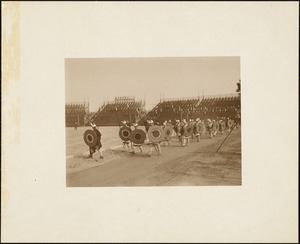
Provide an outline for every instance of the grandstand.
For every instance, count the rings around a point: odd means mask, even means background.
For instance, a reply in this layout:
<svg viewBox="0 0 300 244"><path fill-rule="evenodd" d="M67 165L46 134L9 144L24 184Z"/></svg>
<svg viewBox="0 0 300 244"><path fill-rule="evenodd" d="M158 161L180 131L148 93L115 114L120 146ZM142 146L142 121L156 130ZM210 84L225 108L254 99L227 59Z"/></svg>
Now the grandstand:
<svg viewBox="0 0 300 244"><path fill-rule="evenodd" d="M199 117L202 119L206 119L210 118L211 119L228 117L232 119L234 119L237 112L238 111L240 111L240 96L236 94L228 94L230 95L226 95L211 97L204 98L199 104L195 110L193 114L193 118L195 118Z"/></svg>
<svg viewBox="0 0 300 244"><path fill-rule="evenodd" d="M172 99L160 101L139 123L141 126L146 120L151 119L155 121L160 124L167 120L171 120L173 123L175 119L183 120L181 119L194 119L198 118L205 119L211 118L210 119L229 117L233 119L238 111L240 111L240 94L226 94L228 95L209 96L203 97L176 99Z"/></svg>
<svg viewBox="0 0 300 244"><path fill-rule="evenodd" d="M114 101L104 103L99 109L91 118L91 119L95 124L103 126L115 126L120 125L120 121L124 121L125 120L131 123L138 123L141 117L145 116L145 101L136 101L134 97L116 97Z"/></svg>
<svg viewBox="0 0 300 244"><path fill-rule="evenodd" d="M193 113L199 103L199 99L198 97L196 98L181 99L175 100L173 99L160 101L140 122L140 124L143 124L146 120L151 119L161 124L166 120L172 120L184 118L189 117L189 114Z"/></svg>
<svg viewBox="0 0 300 244"><path fill-rule="evenodd" d="M89 107L86 103L76 104L66 104L66 126L68 127L78 125L78 126L89 125L91 121L100 126L116 126L120 125L120 122L125 120L131 123L137 123L140 125L144 125L145 121L150 119L159 124L169 120L173 123L175 119L195 119L199 117L201 120L210 118L211 119L215 119L228 117L234 119L237 113L240 113L240 93L234 93L236 94L231 94L212 96L208 96L172 99L163 99L151 110L147 114L145 108L145 101L136 101L134 97L116 97L114 101L106 102L94 113L89 113Z"/></svg>
<svg viewBox="0 0 300 244"><path fill-rule="evenodd" d="M89 104L84 102L85 103L69 103L65 104L65 119L66 127L83 126L85 125L88 119L89 111Z"/></svg>

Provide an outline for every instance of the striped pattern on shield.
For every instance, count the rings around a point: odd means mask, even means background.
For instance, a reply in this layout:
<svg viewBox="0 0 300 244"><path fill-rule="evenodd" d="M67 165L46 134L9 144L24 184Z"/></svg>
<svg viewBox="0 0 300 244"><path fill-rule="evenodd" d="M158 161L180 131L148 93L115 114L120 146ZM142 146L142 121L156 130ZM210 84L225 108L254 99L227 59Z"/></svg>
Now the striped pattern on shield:
<svg viewBox="0 0 300 244"><path fill-rule="evenodd" d="M132 131L131 136L131 141L135 144L143 144L146 138L146 133L142 130L140 129L136 129Z"/></svg>
<svg viewBox="0 0 300 244"><path fill-rule="evenodd" d="M90 147L92 147L96 145L97 143L97 138L96 133L92 130L88 129L90 130L86 130L84 133L84 142Z"/></svg>
<svg viewBox="0 0 300 244"><path fill-rule="evenodd" d="M124 141L129 141L131 138L131 134L132 130L128 127L124 126L120 128L119 133L120 138Z"/></svg>
<svg viewBox="0 0 300 244"><path fill-rule="evenodd" d="M173 128L173 126L169 124L167 124L164 129L163 137L168 140L170 140L172 136Z"/></svg>
<svg viewBox="0 0 300 244"><path fill-rule="evenodd" d="M156 125L153 125L149 128L148 133L149 141L154 143L158 143L158 142L162 141L163 137L163 130L160 126Z"/></svg>

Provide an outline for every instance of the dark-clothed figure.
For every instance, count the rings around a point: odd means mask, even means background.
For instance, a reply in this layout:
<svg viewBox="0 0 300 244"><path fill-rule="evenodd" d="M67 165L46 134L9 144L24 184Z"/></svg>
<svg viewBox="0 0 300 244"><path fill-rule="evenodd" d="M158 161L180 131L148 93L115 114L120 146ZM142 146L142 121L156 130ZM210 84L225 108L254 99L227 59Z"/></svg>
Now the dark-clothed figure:
<svg viewBox="0 0 300 244"><path fill-rule="evenodd" d="M140 144L132 143L132 152L130 153L135 154L135 147L138 147L139 148L141 153L143 152L142 148L142 144ZM135 123L134 125L133 123L134 129L138 129L138 124Z"/></svg>
<svg viewBox="0 0 300 244"><path fill-rule="evenodd" d="M155 149L159 156L160 154L161 156L161 151L160 142L150 142L150 150L148 154L149 157L153 156L152 155L153 148ZM150 127L154 124L153 120L150 120L149 123Z"/></svg>
<svg viewBox="0 0 300 244"><path fill-rule="evenodd" d="M91 157L92 158L94 153L97 151L99 152L100 156L100 158L104 158L101 150L102 146L101 142L101 138L102 134L101 133L97 128L95 124L92 124L93 131L95 132L97 139L97 144L95 146L91 147L90 148L90 153L89 157Z"/></svg>
<svg viewBox="0 0 300 244"><path fill-rule="evenodd" d="M171 138L169 138L165 137L163 141L164 142L164 146L166 142L168 146L172 143L170 143ZM168 122L166 120L163 124L163 129L164 131ZM172 132L173 134L173 131Z"/></svg>
<svg viewBox="0 0 300 244"><path fill-rule="evenodd" d="M194 128L194 133L197 139L197 142L201 141L200 140L201 123L201 122L200 118L197 118L196 121Z"/></svg>
<svg viewBox="0 0 300 244"><path fill-rule="evenodd" d="M185 130L188 125L187 121L185 120L187 119L183 119L182 122L181 131L182 141L181 139L181 144L184 148L184 146L189 146L190 142L190 136L185 136L184 133Z"/></svg>
<svg viewBox="0 0 300 244"><path fill-rule="evenodd" d="M214 137L213 136L213 122L209 119L207 119L207 127L206 125L207 130L210 135L210 138Z"/></svg>
<svg viewBox="0 0 300 244"><path fill-rule="evenodd" d="M123 145L123 153L125 150L126 145L128 149L129 152L130 150L130 146L129 146L131 142L130 140L126 141L122 141ZM129 122L124 121L120 122L125 126L129 128L130 128L130 126Z"/></svg>

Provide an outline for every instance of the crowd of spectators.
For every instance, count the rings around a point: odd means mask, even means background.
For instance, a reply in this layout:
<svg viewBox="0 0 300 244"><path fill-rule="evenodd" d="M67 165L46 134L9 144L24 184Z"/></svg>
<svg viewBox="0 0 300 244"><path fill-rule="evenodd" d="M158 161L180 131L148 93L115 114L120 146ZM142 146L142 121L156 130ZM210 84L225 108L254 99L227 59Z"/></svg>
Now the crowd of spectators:
<svg viewBox="0 0 300 244"><path fill-rule="evenodd" d="M227 117L233 118L238 111L240 111L240 97L238 96L234 96L230 97L212 98L203 99L199 105L194 112L194 116L197 117L206 118Z"/></svg>
<svg viewBox="0 0 300 244"><path fill-rule="evenodd" d="M173 121L184 118L193 119L199 118L203 119L214 118L224 118L226 117L235 118L236 114L240 112L240 96L229 96L227 97L219 97L209 98L183 99L168 101L162 101L155 106L147 115L145 111L145 104L142 102L133 101L127 102L122 102L116 101L105 104L92 116L89 118L96 124L104 126L115 126L120 124L120 121L130 121L130 123L136 123L143 124L145 121L150 119L156 121L156 123L161 124L165 121ZM87 125L89 120L84 119L89 115L86 112L85 105L81 104L68 104L66 107L66 125L68 126L83 125L87 120Z"/></svg>
<svg viewBox="0 0 300 244"><path fill-rule="evenodd" d="M205 98L201 100L199 99L173 100L175 101L163 101L156 105L145 117L141 123L146 120L151 119L157 121L161 124L165 121L178 119L185 118L195 119L199 117L205 119L210 118L227 117L234 118L237 112L240 111L240 96L232 96L230 97Z"/></svg>
<svg viewBox="0 0 300 244"><path fill-rule="evenodd" d="M144 115L145 111L144 106L142 102L112 102L105 105L101 108L99 110L93 117L92 120L97 124L104 126L111 126L115 125L115 126L120 124L120 121L130 121L134 124L140 117Z"/></svg>
<svg viewBox="0 0 300 244"><path fill-rule="evenodd" d="M158 104L155 108L151 110L143 120L141 123L145 120L150 119L157 121L161 124L165 121L167 120L171 120L180 119L180 117L184 117L188 114L193 112L196 108L199 103L199 99L188 99L184 100L164 101L163 101Z"/></svg>

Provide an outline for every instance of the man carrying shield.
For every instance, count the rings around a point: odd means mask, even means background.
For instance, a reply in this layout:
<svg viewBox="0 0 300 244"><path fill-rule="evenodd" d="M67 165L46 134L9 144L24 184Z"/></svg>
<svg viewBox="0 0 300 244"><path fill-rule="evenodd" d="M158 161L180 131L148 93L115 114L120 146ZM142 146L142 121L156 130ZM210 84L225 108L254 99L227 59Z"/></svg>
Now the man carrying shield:
<svg viewBox="0 0 300 244"><path fill-rule="evenodd" d="M210 135L210 138L214 137L213 136L213 122L209 119L207 119L207 127L206 125L207 130Z"/></svg>
<svg viewBox="0 0 300 244"><path fill-rule="evenodd" d="M139 148L141 153L143 152L142 148L142 144L138 143L136 143L132 140L131 139L132 143L132 152L130 153L135 154L135 147L138 147ZM134 123L136 124L133 124L134 129L137 130L138 128L138 124Z"/></svg>
<svg viewBox="0 0 300 244"><path fill-rule="evenodd" d="M161 152L160 141L156 141L156 142L149 140L150 142L150 150L148 154L149 157L153 156L152 155L153 148L155 149L159 156L160 154L161 156ZM149 123L150 126L149 130L153 125L154 127L154 123L153 120L150 120Z"/></svg>
<svg viewBox="0 0 300 244"><path fill-rule="evenodd" d="M94 153L97 151L99 152L101 160L102 159L104 158L101 150L102 145L101 142L101 137L102 135L100 131L98 130L96 125L95 124L91 124L94 132L96 134L97 142L95 146L91 146L89 152L90 150L90 154L89 157L92 158Z"/></svg>
<svg viewBox="0 0 300 244"><path fill-rule="evenodd" d="M174 127L175 132L177 135L180 143L182 140L181 129L181 125L180 120L176 120L176 123Z"/></svg>
<svg viewBox="0 0 300 244"><path fill-rule="evenodd" d="M185 133L185 131L187 128L188 124L185 118L184 120L183 118L182 122L182 126L181 131L182 139L181 144L184 148L185 144L187 146L189 146L190 142L190 136Z"/></svg>
<svg viewBox="0 0 300 244"><path fill-rule="evenodd" d="M129 148L130 142L130 140L125 141L127 140L122 140L123 146L123 153L125 150L125 146L127 146L128 150L129 152L130 150L130 146ZM121 121L121 122L123 125L124 126L130 128L130 124L125 121Z"/></svg>
<svg viewBox="0 0 300 244"><path fill-rule="evenodd" d="M197 118L196 121L194 128L194 134L196 135L197 141L198 143L200 140L200 134L201 122L200 118Z"/></svg>
<svg viewBox="0 0 300 244"><path fill-rule="evenodd" d="M173 129L171 133L169 130L170 134L171 135L165 135L164 140L163 139L164 142L164 146L166 142L169 147L170 143L171 137L173 131ZM166 120L163 124L163 129L165 132L168 128L167 127L168 123ZM171 125L170 123L169 126Z"/></svg>

